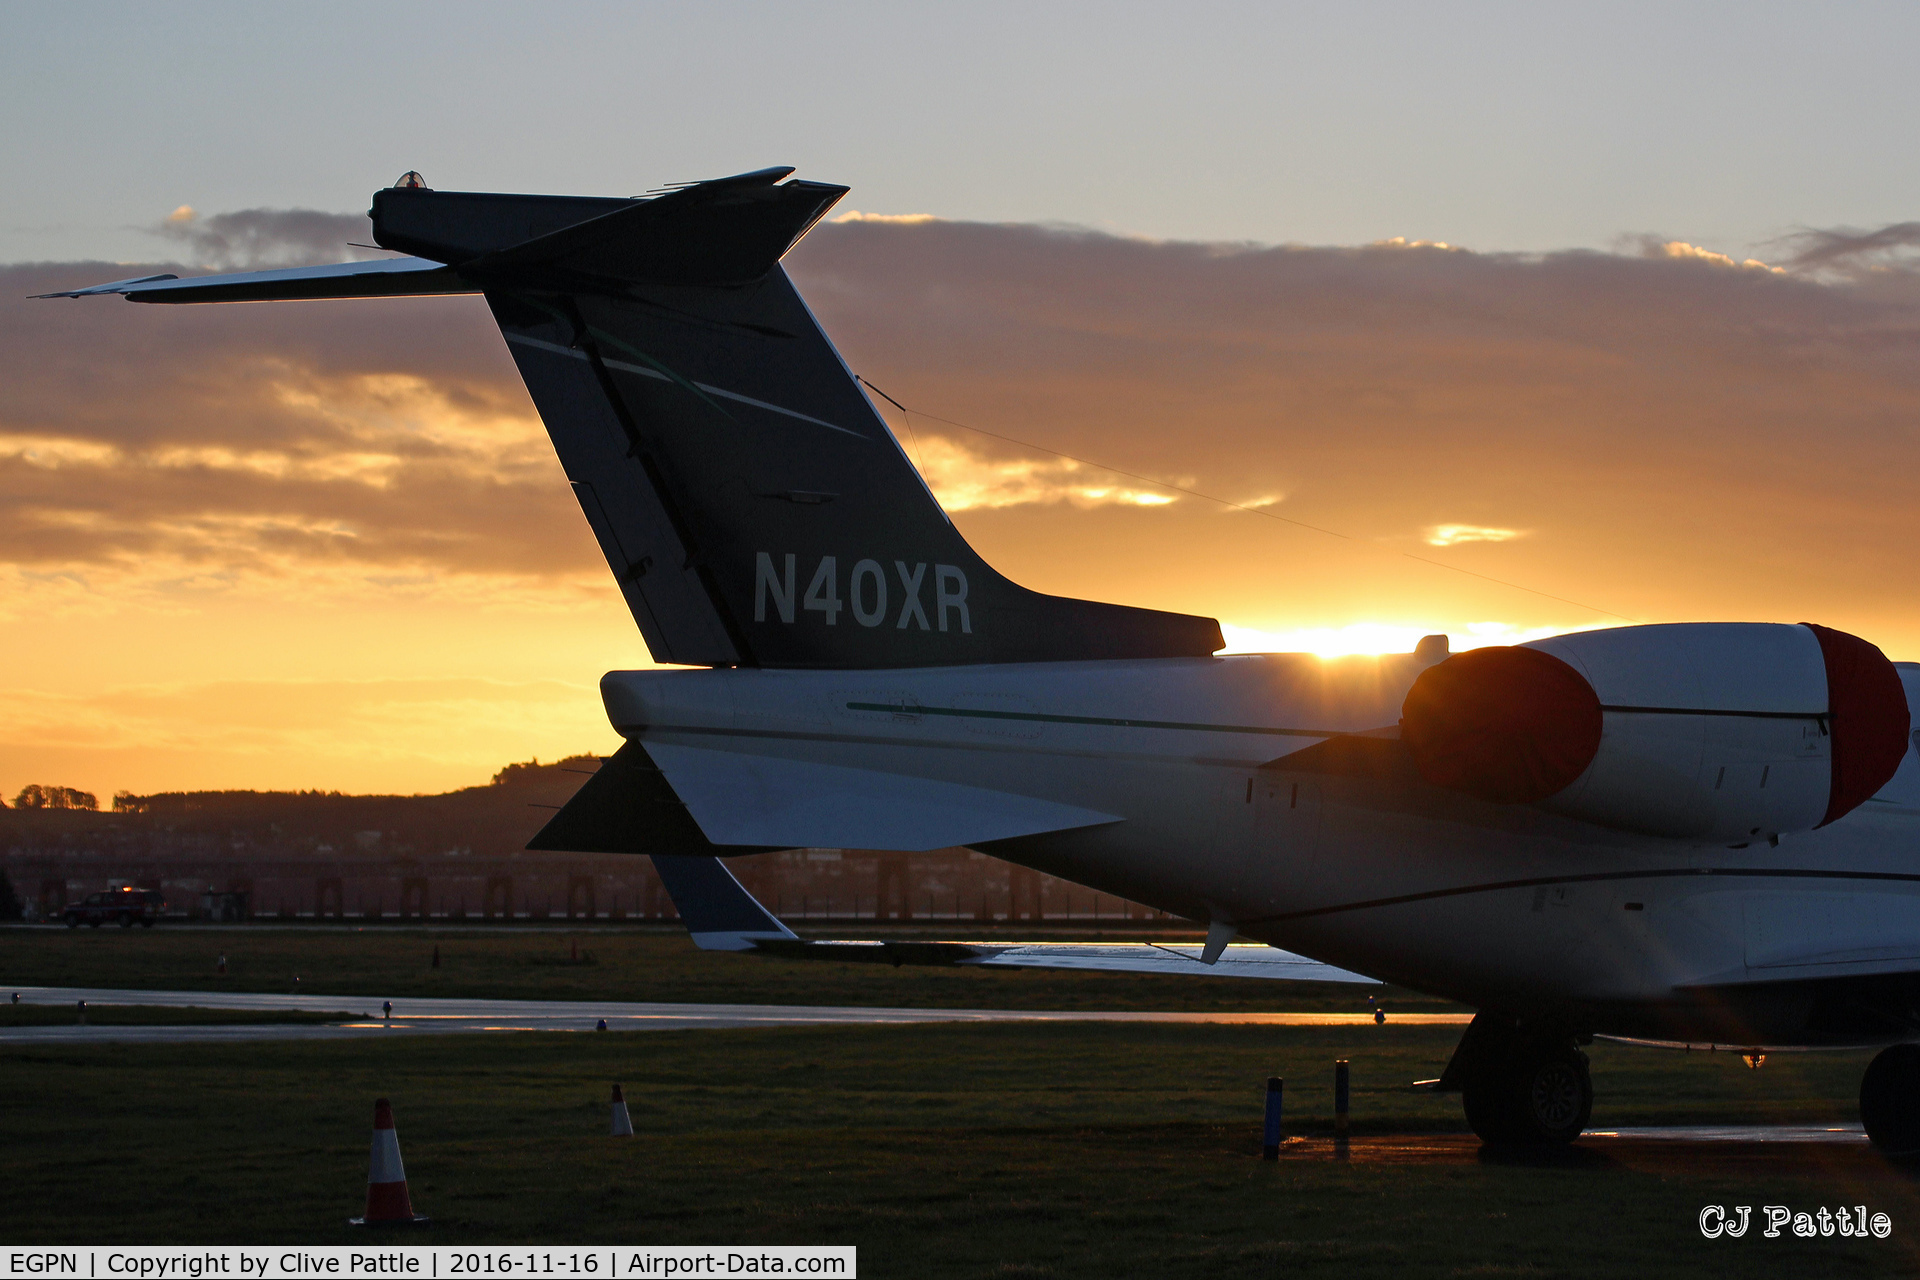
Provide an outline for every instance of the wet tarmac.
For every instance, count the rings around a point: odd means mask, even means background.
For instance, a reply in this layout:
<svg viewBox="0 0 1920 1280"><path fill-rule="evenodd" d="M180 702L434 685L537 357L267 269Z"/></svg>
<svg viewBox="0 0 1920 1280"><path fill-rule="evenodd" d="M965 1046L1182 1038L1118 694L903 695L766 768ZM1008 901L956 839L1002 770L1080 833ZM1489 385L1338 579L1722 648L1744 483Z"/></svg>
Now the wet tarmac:
<svg viewBox="0 0 1920 1280"><path fill-rule="evenodd" d="M1585 1136L1590 1139L1634 1140L1678 1140L1698 1142L1837 1143L1864 1143L1868 1141L1864 1128L1858 1124L1839 1126L1696 1126L1640 1127L1589 1130Z"/></svg>
<svg viewBox="0 0 1920 1280"><path fill-rule="evenodd" d="M939 1022L1088 1022L1221 1023L1311 1026L1370 1024L1371 1014L931 1009L422 998L394 1000L391 1018L383 1016L380 1000L361 996L159 991L93 988L20 987L20 1003L71 1008L84 999L91 1006L139 1006L263 1012L292 1011L359 1015L341 1023L166 1026L61 1025L0 1028L0 1044L145 1043L154 1044L347 1039L375 1036L520 1031L592 1031L603 1018L611 1031L836 1025L900 1025ZM1805 1125L1596 1127L1568 1147L1516 1151L1488 1148L1469 1132L1291 1136L1281 1146L1281 1161L1333 1161L1372 1165L1487 1165L1709 1173L1743 1176L1797 1175L1816 1170L1877 1182L1914 1183L1912 1168L1891 1163L1874 1151L1860 1125ZM1386 1026L1462 1025L1469 1019L1462 1014L1393 1014Z"/></svg>
<svg viewBox="0 0 1920 1280"><path fill-rule="evenodd" d="M984 1010L418 998L393 1000L391 1017L385 1017L379 997L36 987L17 988L21 1003L73 1007L82 999L92 1006L137 1006L256 1011L294 1011L358 1015L340 1023L152 1026L74 1025L0 1028L0 1043L61 1042L171 1043L298 1039L337 1039L371 1035L538 1031L593 1031L603 1019L609 1031L1013 1021L1082 1022L1212 1023L1302 1026L1354 1026L1372 1023L1371 1013L1302 1013ZM1386 1026L1464 1025L1471 1017L1465 1014L1388 1014Z"/></svg>
<svg viewBox="0 0 1920 1280"><path fill-rule="evenodd" d="M1281 1147L1281 1162L1349 1162L1357 1165L1500 1166L1606 1170L1642 1170L1665 1174L1713 1174L1741 1177L1799 1176L1812 1172L1913 1185L1914 1167L1890 1161L1874 1149L1858 1125L1842 1126L1680 1126L1590 1130L1575 1143L1560 1147L1516 1149L1489 1148L1471 1133L1365 1134L1343 1139L1320 1135L1286 1138Z"/></svg>

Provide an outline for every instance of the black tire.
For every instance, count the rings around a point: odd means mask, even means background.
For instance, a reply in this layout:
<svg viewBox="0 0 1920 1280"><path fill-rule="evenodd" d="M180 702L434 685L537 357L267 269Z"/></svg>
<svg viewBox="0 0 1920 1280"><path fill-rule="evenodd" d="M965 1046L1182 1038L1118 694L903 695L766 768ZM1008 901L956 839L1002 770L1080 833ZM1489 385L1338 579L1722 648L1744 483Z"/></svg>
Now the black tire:
<svg viewBox="0 0 1920 1280"><path fill-rule="evenodd" d="M1472 1131L1486 1144L1494 1146L1510 1145L1518 1140L1511 1102L1511 1091L1501 1080L1490 1077L1467 1082L1462 1088L1462 1100L1466 1118Z"/></svg>
<svg viewBox="0 0 1920 1280"><path fill-rule="evenodd" d="M1872 1143L1888 1155L1909 1156L1920 1154L1920 1045L1902 1044L1889 1047L1876 1056L1864 1074L1860 1090L1860 1112L1863 1125Z"/></svg>
<svg viewBox="0 0 1920 1280"><path fill-rule="evenodd" d="M1590 1122L1593 1094L1586 1056L1574 1048L1541 1048L1497 1065L1463 1086L1463 1102L1470 1127L1486 1144L1497 1146L1560 1146L1575 1140Z"/></svg>

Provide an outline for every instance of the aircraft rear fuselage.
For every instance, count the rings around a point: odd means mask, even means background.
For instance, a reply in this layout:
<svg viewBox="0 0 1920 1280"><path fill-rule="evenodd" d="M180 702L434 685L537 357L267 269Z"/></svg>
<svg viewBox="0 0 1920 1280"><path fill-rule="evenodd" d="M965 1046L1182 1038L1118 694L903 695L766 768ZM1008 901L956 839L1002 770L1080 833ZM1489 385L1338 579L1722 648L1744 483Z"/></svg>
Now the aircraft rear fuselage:
<svg viewBox="0 0 1920 1280"><path fill-rule="evenodd" d="M1870 974L1920 936L1920 805L1873 802L1830 826L1730 848L1611 829L1528 806L1496 805L1403 778L1289 766L1289 758L1332 735L1391 735L1411 683L1429 664L1410 656L1325 660L1307 654L859 671L614 671L601 684L611 723L645 748L682 795L714 794L732 815L755 810L774 822L815 798L818 843L862 847L868 811L852 778L951 785L1083 813L1083 824L1035 834L969 839L964 816L938 834L1187 919L1233 922L1245 937L1479 1006L1577 1022L1591 1032L1786 1044L1854 1037L1808 1029L1803 998L1729 1007L1721 986ZM844 797L790 795L789 768L828 767L791 785Z"/></svg>

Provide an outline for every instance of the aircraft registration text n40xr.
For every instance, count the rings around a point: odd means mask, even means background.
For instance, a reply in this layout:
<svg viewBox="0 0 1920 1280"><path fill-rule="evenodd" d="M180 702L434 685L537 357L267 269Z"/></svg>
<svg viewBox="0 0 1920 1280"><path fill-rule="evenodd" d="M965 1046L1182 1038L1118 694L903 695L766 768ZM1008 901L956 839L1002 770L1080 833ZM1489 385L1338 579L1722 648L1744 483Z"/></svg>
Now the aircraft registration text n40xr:
<svg viewBox="0 0 1920 1280"><path fill-rule="evenodd" d="M894 628L972 633L966 574L960 567L934 563L930 583L927 562L891 561L900 595ZM799 612L818 612L829 627L836 624L844 607L861 627L879 627L887 621L893 596L888 574L879 560L864 557L853 564L847 579L847 598L841 598L839 557L825 556L818 561L798 602ZM792 625L796 620L797 555L785 552L778 566L773 555L762 550L755 555L754 622L768 622L769 603L780 622ZM930 606L924 596L930 587L932 598Z"/></svg>

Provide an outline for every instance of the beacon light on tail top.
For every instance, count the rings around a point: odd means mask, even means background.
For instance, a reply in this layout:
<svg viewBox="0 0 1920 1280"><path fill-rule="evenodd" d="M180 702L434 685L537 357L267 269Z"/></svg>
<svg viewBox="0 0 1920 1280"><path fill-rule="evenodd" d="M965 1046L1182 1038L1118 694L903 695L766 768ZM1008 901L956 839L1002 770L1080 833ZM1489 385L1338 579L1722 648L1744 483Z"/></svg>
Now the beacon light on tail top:
<svg viewBox="0 0 1920 1280"><path fill-rule="evenodd" d="M475 294L499 325L593 534L654 660L682 669L608 672L602 701L624 744L532 842L534 848L653 855L699 946L776 955L992 967L1023 965L1402 983L1479 1009L1438 1086L1465 1092L1471 1123L1492 1142L1565 1142L1584 1127L1593 1097L1578 1045L1595 1035L1761 1045L1886 1044L1920 1035L1920 764L1908 737L1920 666L1889 662L1866 640L1816 625L1703 623L1583 632L1449 658L1438 643L1412 654L1333 660L1287 654L1222 657L1214 618L1047 595L1012 582L981 558L947 518L783 270L780 259L846 192L774 167L631 199L437 191L413 174L373 198L373 236L403 258L234 275L126 280L57 294L178 303ZM837 944L799 940L725 871L725 857L776 848L924 849L967 846L1195 921L1209 941L1193 948L972 942ZM1882 1058L1863 1101L1872 1135L1920 1127L1920 1054Z"/></svg>

